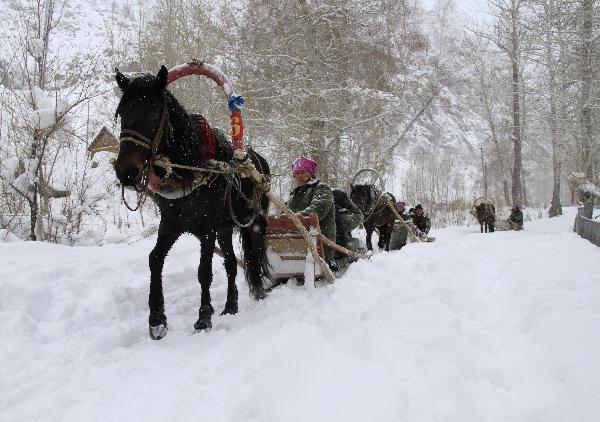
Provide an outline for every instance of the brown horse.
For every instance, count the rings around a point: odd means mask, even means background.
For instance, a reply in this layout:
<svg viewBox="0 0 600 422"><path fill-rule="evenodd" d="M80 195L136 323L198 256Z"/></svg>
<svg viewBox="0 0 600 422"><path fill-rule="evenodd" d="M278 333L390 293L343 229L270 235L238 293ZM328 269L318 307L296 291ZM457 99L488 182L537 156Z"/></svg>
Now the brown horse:
<svg viewBox="0 0 600 422"><path fill-rule="evenodd" d="M381 250L389 251L392 230L395 219L395 215L388 205L388 201L386 195L391 199L391 204L396 202L394 196L388 192L381 193L374 185L370 184L364 185L351 185L351 190L350 197L353 203L360 209L364 216L364 220L363 224L366 230L366 245L368 250L372 250L372 244L371 239L374 229L377 228L379 232L379 238L378 245Z"/></svg>
<svg viewBox="0 0 600 422"><path fill-rule="evenodd" d="M480 225L481 233L488 232L495 232L494 222L495 224L495 208L493 204L485 202L483 202L474 207L474 209L470 213L476 218Z"/></svg>

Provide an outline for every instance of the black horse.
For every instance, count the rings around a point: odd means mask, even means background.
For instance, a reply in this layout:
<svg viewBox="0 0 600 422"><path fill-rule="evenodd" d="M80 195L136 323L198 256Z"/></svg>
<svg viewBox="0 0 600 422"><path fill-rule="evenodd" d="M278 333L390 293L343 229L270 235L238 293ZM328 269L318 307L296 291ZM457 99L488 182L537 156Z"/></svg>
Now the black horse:
<svg viewBox="0 0 600 422"><path fill-rule="evenodd" d="M149 309L149 328L152 339L160 339L166 335L167 327L162 286L162 272L165 258L172 246L183 233L191 233L201 241L201 252L198 277L201 288L201 300L198 319L194 325L196 330L211 329L211 317L214 312L211 302L210 289L212 278L212 259L217 239L224 254L224 263L228 280L227 298L223 314L236 314L238 307L238 293L236 285L237 263L232 244L234 219L248 223L253 219L253 224L240 228L246 276L251 295L257 300L264 298L263 277L270 277L264 239L266 228L266 212L268 205L267 197L256 195L257 201L251 201L253 186L249 179L236 178L234 174L212 174L208 182L197 187L190 184L197 174L195 170L175 168L175 178L182 183L187 195L176 199L168 199L157 194L150 195L160 209L161 217L156 245L149 255L150 277ZM202 129L202 123L198 118L188 114L171 93L166 90L168 71L163 65L156 76L145 74L130 80L116 69L116 80L123 94L115 114L121 117L121 141L119 154L115 164L116 173L121 185L144 189L150 174L160 178L165 176L165 168L154 165L158 156L167 156L171 163L199 168L211 157L224 162L232 162L233 153L231 145L223 139L215 144L215 132L204 122L210 133ZM263 174L269 174L269 167L265 160L251 150L248 157Z"/></svg>
<svg viewBox="0 0 600 422"><path fill-rule="evenodd" d="M366 245L368 250L372 250L372 244L371 240L372 234L376 227L379 232L379 236L378 247L383 250L389 251L390 240L395 219L395 215L388 205L386 195L387 195L392 204L395 203L395 198L391 193L387 192L381 193L373 184L367 184L363 185L351 185L351 190L350 197L352 201L362 211L364 218L363 224L366 230Z"/></svg>
<svg viewBox="0 0 600 422"><path fill-rule="evenodd" d="M490 203L482 202L475 207L471 212L471 213L477 220L480 225L481 233L494 232L495 230L495 206Z"/></svg>

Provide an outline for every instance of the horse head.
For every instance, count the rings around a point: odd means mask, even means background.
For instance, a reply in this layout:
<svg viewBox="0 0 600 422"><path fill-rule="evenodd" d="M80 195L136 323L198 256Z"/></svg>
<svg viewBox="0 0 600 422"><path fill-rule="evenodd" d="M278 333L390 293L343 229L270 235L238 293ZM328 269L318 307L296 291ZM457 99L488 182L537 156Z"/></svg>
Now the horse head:
<svg viewBox="0 0 600 422"><path fill-rule="evenodd" d="M353 203L364 213L368 212L374 206L376 201L379 196L379 192L375 186L371 184L366 184L364 185L351 185L351 189L350 198Z"/></svg>
<svg viewBox="0 0 600 422"><path fill-rule="evenodd" d="M168 71L163 65L156 76L147 74L130 79L116 69L116 81L122 92L122 97L116 111L115 117L119 116L121 120L120 148L115 167L117 177L123 186L132 186L141 182L145 170L154 154L161 148L161 142L164 137L168 136L169 116L168 116L166 91Z"/></svg>

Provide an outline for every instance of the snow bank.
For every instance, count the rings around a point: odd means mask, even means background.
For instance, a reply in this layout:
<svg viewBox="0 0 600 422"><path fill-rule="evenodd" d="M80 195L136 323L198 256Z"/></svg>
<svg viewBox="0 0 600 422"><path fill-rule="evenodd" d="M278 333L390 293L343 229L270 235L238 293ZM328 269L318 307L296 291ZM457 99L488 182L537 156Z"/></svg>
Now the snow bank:
<svg viewBox="0 0 600 422"><path fill-rule="evenodd" d="M250 300L240 275L240 313L236 316L215 316L211 333L192 334L199 301L199 286L195 280L199 255L197 243L191 236L180 240L167 259L165 270L165 301L171 330L165 339L154 343L147 336L148 253L153 241L144 239L132 246L68 247L39 243L0 244L0 298L1 334L0 421L142 421L355 421L597 421L600 416L600 338L600 249L572 233L573 208L564 217L527 223L525 231L479 234L477 227L434 230L437 241L430 244L412 244L398 252L377 254L370 262L356 262L334 286L318 289L288 285L275 289L267 300L257 303ZM216 259L212 299L217 313L224 307L226 282L220 259Z"/></svg>

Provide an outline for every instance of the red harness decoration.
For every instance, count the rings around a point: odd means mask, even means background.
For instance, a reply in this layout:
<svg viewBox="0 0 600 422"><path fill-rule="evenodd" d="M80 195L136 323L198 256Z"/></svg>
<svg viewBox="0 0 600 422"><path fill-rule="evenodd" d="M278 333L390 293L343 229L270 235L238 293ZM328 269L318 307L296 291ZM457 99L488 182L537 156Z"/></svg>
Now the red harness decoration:
<svg viewBox="0 0 600 422"><path fill-rule="evenodd" d="M202 159L207 160L216 159L217 146L217 142L213 132L210 126L205 117L200 114L192 114L192 117L196 118L199 123L200 127L200 131L203 138L205 142L203 154Z"/></svg>
<svg viewBox="0 0 600 422"><path fill-rule="evenodd" d="M244 124L241 113L240 111L235 111L230 114L231 121L231 125L232 129L230 134L232 139L233 148L235 149L239 148L243 148L244 130Z"/></svg>

